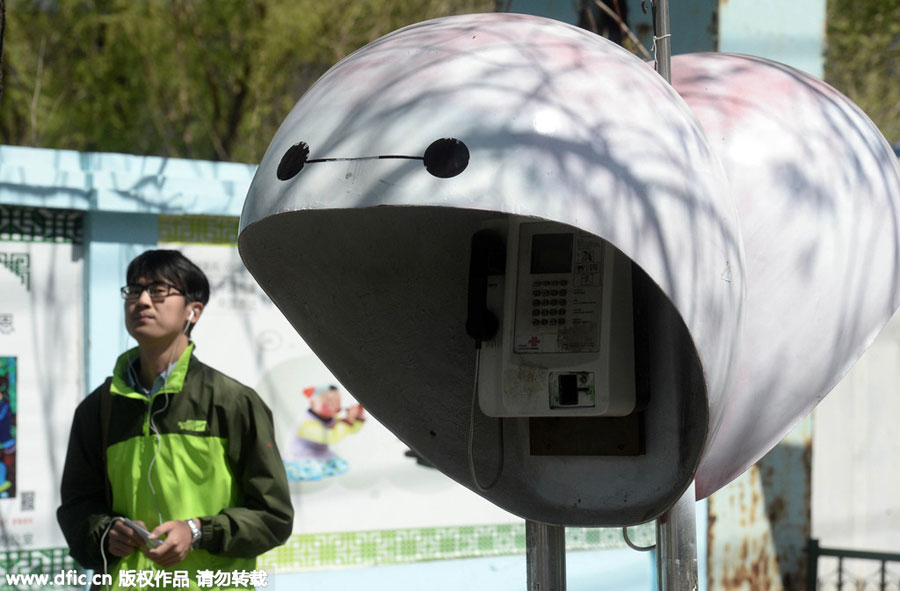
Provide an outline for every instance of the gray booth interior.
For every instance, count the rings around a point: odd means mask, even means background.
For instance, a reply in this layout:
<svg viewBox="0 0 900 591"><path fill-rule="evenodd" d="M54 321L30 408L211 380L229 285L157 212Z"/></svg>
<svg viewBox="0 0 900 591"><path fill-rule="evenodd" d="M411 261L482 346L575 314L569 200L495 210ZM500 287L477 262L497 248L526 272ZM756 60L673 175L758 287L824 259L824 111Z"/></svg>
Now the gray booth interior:
<svg viewBox="0 0 900 591"><path fill-rule="evenodd" d="M488 417L473 398L476 378L476 344L466 331L472 235L504 214L456 207L383 207L282 212L249 224L240 233L239 246L245 264L286 317L342 384L378 419L421 456L450 477L512 513L532 521L569 526L613 526L640 523L657 517L675 502L692 481L707 435L708 403L701 365L690 335L675 307L641 268L631 262L632 311L625 320L634 330L635 410L622 417L592 416ZM471 458L479 485L470 471L469 437L473 437Z"/></svg>

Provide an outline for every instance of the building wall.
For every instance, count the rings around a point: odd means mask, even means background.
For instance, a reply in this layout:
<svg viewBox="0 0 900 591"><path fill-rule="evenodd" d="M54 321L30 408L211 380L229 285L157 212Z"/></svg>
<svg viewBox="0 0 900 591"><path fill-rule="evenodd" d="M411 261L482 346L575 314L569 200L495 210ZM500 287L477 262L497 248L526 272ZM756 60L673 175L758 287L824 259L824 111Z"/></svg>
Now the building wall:
<svg viewBox="0 0 900 591"><path fill-rule="evenodd" d="M897 433L897 418L900 414L900 314L895 314L889 324L844 379L815 410L816 436L813 447L812 534L825 547L900 553L900 453L900 438Z"/></svg>

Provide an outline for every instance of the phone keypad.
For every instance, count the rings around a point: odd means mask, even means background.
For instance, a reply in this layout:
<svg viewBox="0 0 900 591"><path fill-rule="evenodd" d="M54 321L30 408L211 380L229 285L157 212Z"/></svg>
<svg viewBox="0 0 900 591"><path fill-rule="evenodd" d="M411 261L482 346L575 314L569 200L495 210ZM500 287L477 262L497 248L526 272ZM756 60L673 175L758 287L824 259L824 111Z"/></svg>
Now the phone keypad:
<svg viewBox="0 0 900 591"><path fill-rule="evenodd" d="M561 326L566 325L568 285L568 280L564 279L556 280L534 281L532 293L533 297L532 304L532 325L536 327L543 326Z"/></svg>

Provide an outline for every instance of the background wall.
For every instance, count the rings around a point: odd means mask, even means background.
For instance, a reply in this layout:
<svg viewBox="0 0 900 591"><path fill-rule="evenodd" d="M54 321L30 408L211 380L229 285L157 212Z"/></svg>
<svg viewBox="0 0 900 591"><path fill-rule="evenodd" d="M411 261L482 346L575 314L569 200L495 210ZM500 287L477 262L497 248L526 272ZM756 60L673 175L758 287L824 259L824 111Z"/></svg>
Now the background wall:
<svg viewBox="0 0 900 591"><path fill-rule="evenodd" d="M897 493L900 488L900 439L897 435L896 417L900 416L900 397L897 392L900 381L900 316L896 314L875 342L832 393L815 410L816 435L813 442L812 532L822 546L900 553L900 506Z"/></svg>
<svg viewBox="0 0 900 591"><path fill-rule="evenodd" d="M0 204L0 373L0 551L21 548L51 548L61 544L54 516L59 502L58 487L72 412L83 396L82 297L83 253L81 249L82 215L77 211L15 208Z"/></svg>

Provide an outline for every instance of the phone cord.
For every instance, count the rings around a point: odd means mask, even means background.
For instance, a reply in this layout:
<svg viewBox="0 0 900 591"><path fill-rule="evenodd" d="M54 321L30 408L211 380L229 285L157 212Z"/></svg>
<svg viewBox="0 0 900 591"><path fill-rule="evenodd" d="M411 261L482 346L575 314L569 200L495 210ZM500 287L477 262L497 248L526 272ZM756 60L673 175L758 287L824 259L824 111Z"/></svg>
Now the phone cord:
<svg viewBox="0 0 900 591"><path fill-rule="evenodd" d="M481 347L479 342L476 347L475 370L475 375L472 398L467 446L468 464L472 480L476 488L481 492L485 492L493 487L499 480L503 470L505 453L504 449L503 426L502 418L498 418L499 430L499 445L500 459L496 474L493 480L487 485L482 485L476 473L474 461L474 442L475 420L476 409L478 402L478 386L480 367L480 357Z"/></svg>

